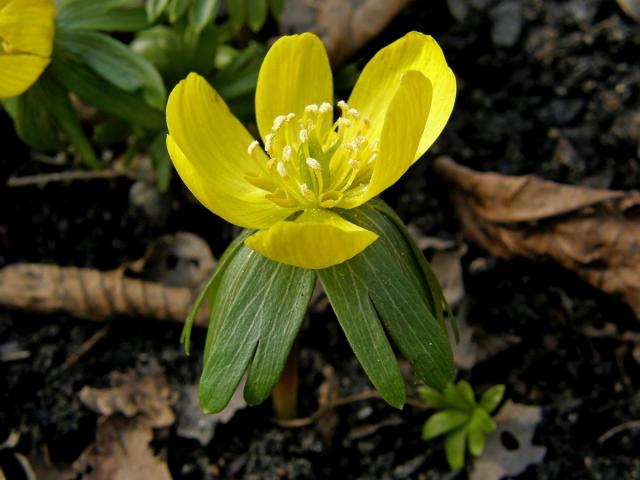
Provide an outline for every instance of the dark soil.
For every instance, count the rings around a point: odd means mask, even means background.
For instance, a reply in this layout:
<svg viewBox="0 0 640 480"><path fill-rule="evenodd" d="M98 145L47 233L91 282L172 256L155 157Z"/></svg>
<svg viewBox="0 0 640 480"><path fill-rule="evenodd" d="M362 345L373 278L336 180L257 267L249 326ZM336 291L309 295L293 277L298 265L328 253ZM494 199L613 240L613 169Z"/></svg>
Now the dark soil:
<svg viewBox="0 0 640 480"><path fill-rule="evenodd" d="M455 111L441 138L426 157L384 196L406 222L416 225L424 235L457 238L460 232L447 203L446 191L429 166L431 157L443 153L478 170L494 170L509 174L534 173L551 180L626 190L640 188L640 63L640 26L622 13L616 2L602 0L538 1L447 0L415 2L360 54L359 63L411 29L433 34L442 47L460 83ZM494 261L473 245L463 259L468 321L492 334L516 334L522 341L462 374L480 389L503 382L512 401L543 406L543 420L536 429L535 442L548 448L543 464L529 467L518 479L640 479L640 430L628 429L601 443L597 439L612 427L640 417L640 368L628 345L617 339L586 334L611 322L620 330L640 331L640 325L626 306L585 284L574 275L551 264ZM101 325L59 314L46 316L0 309L0 344L32 352L28 359L0 363L0 436L13 429L24 433L17 450L29 455L47 445L53 462L71 462L94 440L96 416L80 404L77 393L85 385L108 386L110 372L139 369L158 361L174 388L198 382L204 331L195 332L192 357L184 357L178 341L181 327L142 319L113 321L106 337L66 371L61 366ZM219 425L207 447L178 435L174 429L153 444L167 459L174 478L449 478L441 444L421 442L420 431L428 413L407 407L401 413L373 400L340 407L334 436L328 442L316 428L284 429L271 424L269 405L242 410L226 425ZM218 256L232 236L232 229L187 198L177 178L165 198L161 220L131 205L129 179L104 180L19 188L6 188L7 177L60 169L30 160L28 150L13 138L3 138L4 155L0 163L0 265L28 261L109 269L141 256L150 241L165 233L189 230L205 238ZM300 338L301 415L313 413L324 365L335 367L343 396L371 388L330 311L311 313ZM353 435L362 425L380 425L367 436ZM10 132L10 121L0 113L0 131Z"/></svg>

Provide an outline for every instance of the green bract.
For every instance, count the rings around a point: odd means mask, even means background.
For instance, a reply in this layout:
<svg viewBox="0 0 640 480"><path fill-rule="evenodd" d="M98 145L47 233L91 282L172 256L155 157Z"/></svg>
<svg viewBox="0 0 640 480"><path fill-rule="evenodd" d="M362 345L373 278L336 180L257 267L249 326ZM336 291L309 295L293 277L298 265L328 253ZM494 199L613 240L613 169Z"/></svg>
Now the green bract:
<svg viewBox="0 0 640 480"><path fill-rule="evenodd" d="M257 404L265 400L277 382L302 321L317 278L321 281L349 343L372 383L389 404L400 409L405 401L405 385L391 344L411 363L416 378L436 388L443 388L453 379L455 371L443 316L444 298L435 277L403 225L392 210L380 200L376 199L356 209L340 212L350 221L379 235L379 239L361 254L338 265L319 270L308 270L271 261L246 247L243 242L253 231L246 231L231 244L221 259L218 269L198 299L185 329L183 339L188 347L192 319L200 304L207 298L211 313L200 386L200 398L203 410L216 413L225 407L243 375L248 370L244 394L248 403Z"/></svg>
<svg viewBox="0 0 640 480"><path fill-rule="evenodd" d="M445 434L445 449L447 460L452 469L459 469L464 465L465 451L467 447L473 456L480 456L484 450L485 435L495 430L496 426L490 415L497 408L503 397L505 389L504 385L493 386L484 393L479 402L476 402L473 390L467 382L461 380L456 384L448 384L441 392L427 386L420 389L420 395L426 403L440 411L432 415L424 425L422 436L425 441Z"/></svg>

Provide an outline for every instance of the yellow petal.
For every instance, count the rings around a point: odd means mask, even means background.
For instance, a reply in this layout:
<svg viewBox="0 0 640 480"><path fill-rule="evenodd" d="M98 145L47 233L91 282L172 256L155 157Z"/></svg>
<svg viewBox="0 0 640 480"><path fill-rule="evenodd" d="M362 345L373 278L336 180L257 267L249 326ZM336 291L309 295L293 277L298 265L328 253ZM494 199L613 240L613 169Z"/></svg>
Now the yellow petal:
<svg viewBox="0 0 640 480"><path fill-rule="evenodd" d="M53 41L55 8L51 0L0 0L0 38L19 53L28 53L48 58L51 54Z"/></svg>
<svg viewBox="0 0 640 480"><path fill-rule="evenodd" d="M300 35L285 36L276 41L269 50L260 69L256 90L255 105L258 128L263 139L270 132L275 118L279 115L285 115L290 113L301 114L306 106L310 104L332 103L333 95L332 73L324 45L318 37L310 33L304 33Z"/></svg>
<svg viewBox="0 0 640 480"><path fill-rule="evenodd" d="M257 173L267 161L266 155L258 148L254 153L254 158L248 155L247 147L254 139L229 110L224 101L203 77L192 73L175 87L169 98L167 106L167 121L169 132L167 143L170 156L181 178L198 200L210 210L231 223L247 228L265 228L289 216L294 210L277 206L265 197L265 192L246 181L244 175Z"/></svg>
<svg viewBox="0 0 640 480"><path fill-rule="evenodd" d="M378 235L351 223L331 211L320 209L306 211L294 221L281 221L270 228L256 233L245 240L245 245L272 260L283 263L307 269L323 269L344 262L361 252L377 239Z"/></svg>
<svg viewBox="0 0 640 480"><path fill-rule="evenodd" d="M430 80L433 90L433 103L414 160L418 159L432 144L442 131L452 111L456 94L456 82L454 74L448 66L441 49L432 37L416 32L411 32L379 51L364 68L355 86L348 103L371 119L373 133L381 132L386 111L391 101L403 74L409 70L418 70Z"/></svg>
<svg viewBox="0 0 640 480"><path fill-rule="evenodd" d="M53 44L55 8L51 0L0 0L0 97L10 97L20 95L36 81L49 63Z"/></svg>
<svg viewBox="0 0 640 480"><path fill-rule="evenodd" d="M397 89L387 109L380 138L380 143L378 155L370 182L366 189L361 196L353 198L341 205L345 208L351 208L362 204L375 197L398 180L413 163L416 150L420 141L431 106L432 98L432 88L429 80L419 71L411 70L404 73L401 78Z"/></svg>
<svg viewBox="0 0 640 480"><path fill-rule="evenodd" d="M0 98L17 96L21 94L31 86L39 77L49 63L49 58L43 58L32 55L0 55Z"/></svg>

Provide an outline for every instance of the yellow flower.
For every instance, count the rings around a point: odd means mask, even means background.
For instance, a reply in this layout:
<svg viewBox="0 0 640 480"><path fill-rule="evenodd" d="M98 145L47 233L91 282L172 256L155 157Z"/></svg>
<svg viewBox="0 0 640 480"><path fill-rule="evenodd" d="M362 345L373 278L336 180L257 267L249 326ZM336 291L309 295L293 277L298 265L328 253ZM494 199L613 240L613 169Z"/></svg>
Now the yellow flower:
<svg viewBox="0 0 640 480"><path fill-rule="evenodd" d="M364 69L348 101L338 103L340 117L334 122L332 75L326 51L318 37L309 33L281 38L271 47L261 67L256 90L256 118L264 149L231 113L223 100L202 77L192 73L172 90L167 107L167 147L178 173L194 195L211 211L233 224L258 231L244 241L248 247L275 261L309 269L321 269L346 261L362 251L377 239L377 235L342 218L335 209L350 209L362 205L396 182L436 139L444 127L452 111L456 90L455 78L436 42L430 37L417 32L411 32L377 53Z"/></svg>
<svg viewBox="0 0 640 480"><path fill-rule="evenodd" d="M49 63L53 46L55 8L51 0L0 0L0 98L20 95L36 81Z"/></svg>

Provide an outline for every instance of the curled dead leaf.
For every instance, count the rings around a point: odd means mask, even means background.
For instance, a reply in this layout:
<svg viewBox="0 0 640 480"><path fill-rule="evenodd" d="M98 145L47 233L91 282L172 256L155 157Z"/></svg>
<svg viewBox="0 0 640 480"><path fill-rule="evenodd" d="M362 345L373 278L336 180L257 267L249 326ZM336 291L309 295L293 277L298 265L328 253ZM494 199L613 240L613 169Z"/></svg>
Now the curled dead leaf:
<svg viewBox="0 0 640 480"><path fill-rule="evenodd" d="M566 185L542 180L532 176L511 177L494 173L480 173L459 165L448 158L440 157L434 163L435 170L451 184L450 198L465 235L497 257L508 259L518 255L537 260L551 259L575 272L592 285L610 294L618 295L640 316L640 192L625 192Z"/></svg>
<svg viewBox="0 0 640 480"><path fill-rule="evenodd" d="M140 416L144 417L150 426L157 428L170 426L175 422L175 416L171 408L175 400L163 372L159 371L140 376L133 371L125 373L115 372L111 374L112 387L103 389L84 386L78 395L83 404L95 412L105 416L121 414L129 418Z"/></svg>
<svg viewBox="0 0 640 480"><path fill-rule="evenodd" d="M206 242L195 235L180 232L175 235L161 237L150 246L143 259L126 264L116 270L106 271L84 268L66 267L50 264L14 264L0 269L0 304L42 313L49 313L63 311L77 317L93 320L104 320L120 316L133 317L142 317L183 322L191 309L195 292L215 268L215 261ZM209 322L205 309L201 309L195 320L196 325L204 326Z"/></svg>

